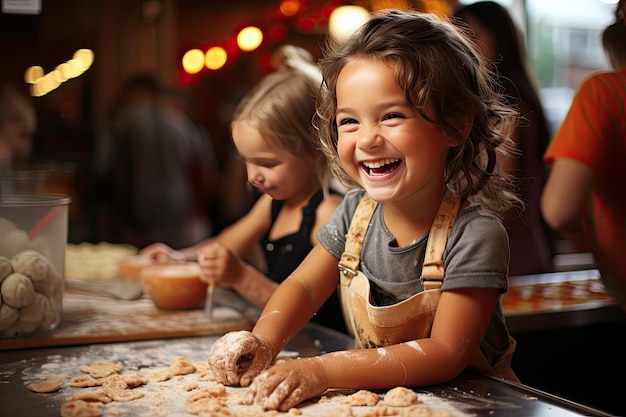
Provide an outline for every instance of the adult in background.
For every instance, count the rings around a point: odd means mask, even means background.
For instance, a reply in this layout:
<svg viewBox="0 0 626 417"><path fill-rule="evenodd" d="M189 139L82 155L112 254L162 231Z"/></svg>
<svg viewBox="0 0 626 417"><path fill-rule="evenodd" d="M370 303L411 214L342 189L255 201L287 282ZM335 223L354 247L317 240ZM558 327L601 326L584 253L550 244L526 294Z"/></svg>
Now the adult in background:
<svg viewBox="0 0 626 417"><path fill-rule="evenodd" d="M626 194L624 190L624 176L622 171L626 165L626 66L622 66L613 70L594 73L582 82L575 95L568 113L556 133L545 155L545 159L552 167L542 198L541 205L543 216L550 226L568 236L580 251L592 252L608 294L616 300L626 312ZM606 29L604 47L610 57L613 47L623 48L626 43L623 14L618 13L618 18L608 30L615 31L615 24L621 25L622 42L606 42Z"/></svg>
<svg viewBox="0 0 626 417"><path fill-rule="evenodd" d="M0 86L0 178L10 174L14 164L27 161L31 155L33 137L37 128L37 116L33 105L29 100L10 85L6 84Z"/></svg>
<svg viewBox="0 0 626 417"><path fill-rule="evenodd" d="M104 182L108 187L108 194L112 210L101 239L135 245L141 247L158 240L176 248L191 246L211 234L211 229L206 198L214 169L212 145L208 139L186 114L176 107L165 93L156 78L148 74L142 74L130 78L122 86L119 106L112 119L107 144L111 147L108 156L102 161Z"/></svg>
<svg viewBox="0 0 626 417"><path fill-rule="evenodd" d="M521 116L517 129L512 134L518 153L507 156L498 155L497 161L500 167L518 179L519 194L526 204L525 210L511 212L505 220L505 226L509 235L511 255L509 270L509 275L518 275L549 272L553 266L552 232L541 217L540 206L541 193L545 183L547 171L543 155L552 135L540 98L535 78L529 66L524 40L519 29L506 9L498 3L491 1L481 1L458 8L455 13L456 22L462 26L469 25L470 33L482 55L493 63L510 104L518 108Z"/></svg>

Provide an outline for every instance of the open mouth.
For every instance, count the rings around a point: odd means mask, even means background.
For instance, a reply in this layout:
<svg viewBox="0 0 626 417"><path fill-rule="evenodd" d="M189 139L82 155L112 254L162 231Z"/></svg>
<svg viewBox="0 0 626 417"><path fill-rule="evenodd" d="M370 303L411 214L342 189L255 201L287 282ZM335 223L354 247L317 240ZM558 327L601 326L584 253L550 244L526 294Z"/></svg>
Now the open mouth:
<svg viewBox="0 0 626 417"><path fill-rule="evenodd" d="M361 165L368 175L383 175L392 171L401 163L401 159L383 159L385 160L362 162Z"/></svg>

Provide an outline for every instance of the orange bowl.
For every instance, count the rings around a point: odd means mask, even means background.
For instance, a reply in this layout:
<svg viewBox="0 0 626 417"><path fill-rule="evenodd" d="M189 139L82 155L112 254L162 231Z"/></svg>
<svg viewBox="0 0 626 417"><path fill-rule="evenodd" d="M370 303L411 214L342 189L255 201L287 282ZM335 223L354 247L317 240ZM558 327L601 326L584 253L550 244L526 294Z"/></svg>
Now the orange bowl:
<svg viewBox="0 0 626 417"><path fill-rule="evenodd" d="M198 307L206 298L207 283L202 281L200 268L197 263L190 262L186 263L176 263L156 264L149 266L143 268L140 273L145 291L157 307L165 309L190 309Z"/></svg>

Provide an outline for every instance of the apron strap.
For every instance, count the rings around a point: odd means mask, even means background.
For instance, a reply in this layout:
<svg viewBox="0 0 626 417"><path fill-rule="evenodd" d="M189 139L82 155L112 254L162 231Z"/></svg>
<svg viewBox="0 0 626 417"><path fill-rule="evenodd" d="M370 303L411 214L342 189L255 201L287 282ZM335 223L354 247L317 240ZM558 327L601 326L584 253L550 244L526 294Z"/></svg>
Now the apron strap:
<svg viewBox="0 0 626 417"><path fill-rule="evenodd" d="M430 231L427 243L426 253L421 276L425 289L440 288L444 277L443 254L452 225L461 205L460 198L454 196L450 190L446 190ZM357 273L359 267L362 244L370 222L378 203L371 199L366 192L362 198L354 213L346 239L345 249L339 262L338 267L341 273L353 278Z"/></svg>
<svg viewBox="0 0 626 417"><path fill-rule="evenodd" d="M354 213L348 233L346 236L346 242L344 251L338 265L340 272L345 275L351 277L356 276L359 267L361 250L364 238L366 233L372 216L378 203L370 198L366 192L362 198Z"/></svg>

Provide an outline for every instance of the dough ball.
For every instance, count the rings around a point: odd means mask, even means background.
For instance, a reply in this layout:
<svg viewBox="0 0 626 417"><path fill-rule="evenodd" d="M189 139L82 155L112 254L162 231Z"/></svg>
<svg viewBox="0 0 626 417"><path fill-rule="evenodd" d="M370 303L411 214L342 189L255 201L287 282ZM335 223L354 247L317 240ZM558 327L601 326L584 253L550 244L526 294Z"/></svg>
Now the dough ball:
<svg viewBox="0 0 626 417"><path fill-rule="evenodd" d="M62 315L62 306L56 306L50 298L46 297L45 307L43 315L42 321L39 327L40 330L49 330L54 328L61 323Z"/></svg>
<svg viewBox="0 0 626 417"><path fill-rule="evenodd" d="M0 331L0 336L7 337L11 337L20 336L21 334L18 326L18 322L17 321L14 323L6 329L2 331Z"/></svg>
<svg viewBox="0 0 626 417"><path fill-rule="evenodd" d="M15 254L11 259L14 271L29 276L33 282L38 282L45 280L48 275L48 264L50 261L39 252L32 249L27 249Z"/></svg>
<svg viewBox="0 0 626 417"><path fill-rule="evenodd" d="M28 276L20 273L14 272L7 277L2 283L0 287L0 294L2 297L3 302L15 308L20 309L34 302L35 300L35 291L32 282Z"/></svg>
<svg viewBox="0 0 626 417"><path fill-rule="evenodd" d="M14 272L12 265L12 263L8 258L1 256L0 257L0 285L4 279L9 275Z"/></svg>
<svg viewBox="0 0 626 417"><path fill-rule="evenodd" d="M17 253L30 248L30 240L27 235L27 233L18 229L9 230L6 234L0 234L0 255L7 258L11 258Z"/></svg>
<svg viewBox="0 0 626 417"><path fill-rule="evenodd" d="M5 303L0 306L0 331L6 330L17 322L19 315L19 310L12 307Z"/></svg>
<svg viewBox="0 0 626 417"><path fill-rule="evenodd" d="M49 299L45 296L39 293L35 293L35 298L34 302L19 310L18 327L20 334L26 334L31 333L38 329L50 307Z"/></svg>

